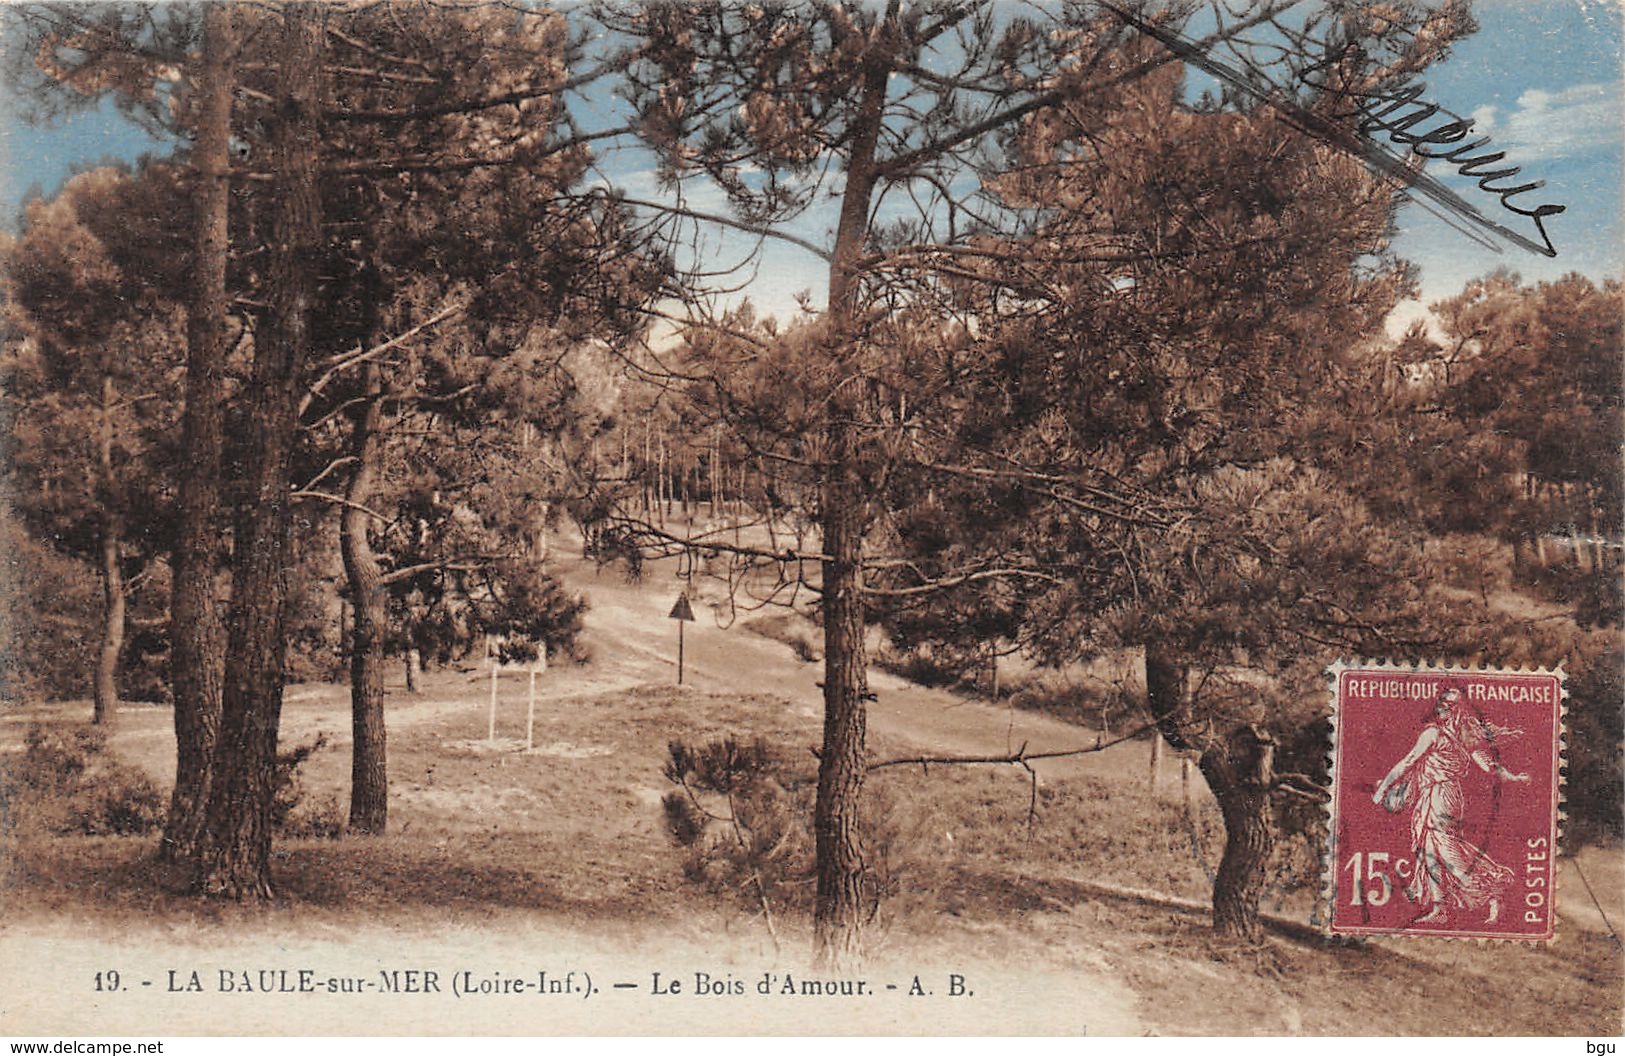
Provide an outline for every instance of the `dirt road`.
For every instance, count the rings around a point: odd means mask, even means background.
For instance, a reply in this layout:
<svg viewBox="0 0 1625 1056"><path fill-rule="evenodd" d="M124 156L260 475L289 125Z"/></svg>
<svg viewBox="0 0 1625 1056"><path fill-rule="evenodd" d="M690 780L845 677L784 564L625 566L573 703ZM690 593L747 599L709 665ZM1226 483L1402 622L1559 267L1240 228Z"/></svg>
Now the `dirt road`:
<svg viewBox="0 0 1625 1056"><path fill-rule="evenodd" d="M1026 745L1030 752L1067 751L1097 744L1095 734L1041 714L992 705L940 690L925 688L871 667L868 684L878 698L868 711L870 742L877 755L993 755L1013 752ZM678 623L668 616L685 581L677 576L675 560L647 563L641 581L630 584L617 568L596 569L592 563L573 556L555 561L554 570L570 588L586 593L592 603L585 624L595 663L637 682L676 677ZM756 613L744 610L733 619L722 586L697 577L693 582L695 620L684 629L684 684L711 691L765 693L783 697L809 718L822 715L822 664L800 660L788 645L749 630ZM1034 763L1042 777L1088 774L1145 780L1149 764L1149 741L1119 744L1108 751ZM1170 759L1163 763L1172 774L1179 765Z"/></svg>

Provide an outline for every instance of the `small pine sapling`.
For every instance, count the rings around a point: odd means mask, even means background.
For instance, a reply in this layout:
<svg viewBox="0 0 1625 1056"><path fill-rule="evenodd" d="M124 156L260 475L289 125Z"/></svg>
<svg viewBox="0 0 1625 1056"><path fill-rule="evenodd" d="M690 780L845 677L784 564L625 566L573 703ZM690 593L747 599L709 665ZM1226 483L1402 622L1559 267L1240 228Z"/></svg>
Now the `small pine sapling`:
<svg viewBox="0 0 1625 1056"><path fill-rule="evenodd" d="M689 852L683 868L688 877L717 891L750 892L777 950L779 942L772 899L787 897L780 891L809 869L808 838L803 821L806 811L791 790L807 782L783 781L786 763L761 739L746 744L730 736L693 748L679 741L671 742L664 774L678 789L667 794L662 801L667 827L675 842Z"/></svg>

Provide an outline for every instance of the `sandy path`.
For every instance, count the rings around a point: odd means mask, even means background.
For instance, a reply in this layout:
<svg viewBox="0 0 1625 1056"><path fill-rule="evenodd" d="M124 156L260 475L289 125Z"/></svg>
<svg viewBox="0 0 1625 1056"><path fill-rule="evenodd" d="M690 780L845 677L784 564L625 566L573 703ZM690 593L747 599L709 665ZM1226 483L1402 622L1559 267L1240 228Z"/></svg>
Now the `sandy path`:
<svg viewBox="0 0 1625 1056"><path fill-rule="evenodd" d="M868 708L871 743L881 754L980 755L1009 753L1026 744L1030 752L1069 750L1095 744L1094 734L1041 714L994 706L943 691L924 688L882 671L871 668L868 683L879 699ZM806 718L822 715L822 664L800 661L786 644L748 630L748 616L722 626L728 615L723 591L715 584L696 580L695 620L684 629L684 683L708 691L767 693L785 698ZM684 583L673 575L674 561L647 564L641 583L629 584L613 568L597 572L590 563L571 557L553 565L565 584L588 595L592 603L585 622L596 665L613 657L646 679L675 679L677 624L668 615ZM1090 774L1145 778L1149 762L1148 742L1120 744L1109 751L1034 764L1043 777Z"/></svg>

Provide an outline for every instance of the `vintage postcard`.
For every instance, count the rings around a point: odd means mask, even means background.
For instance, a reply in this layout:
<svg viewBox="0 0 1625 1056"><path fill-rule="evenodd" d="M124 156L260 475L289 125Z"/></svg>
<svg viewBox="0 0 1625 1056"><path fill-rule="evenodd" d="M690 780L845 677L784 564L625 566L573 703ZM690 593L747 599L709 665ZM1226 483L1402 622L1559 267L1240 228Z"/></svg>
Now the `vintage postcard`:
<svg viewBox="0 0 1625 1056"><path fill-rule="evenodd" d="M883 1035L1617 1036L1625 1026L1622 559L1624 8L1601 0L926 0L45 2L0 4L0 1035L35 1046L221 1037Z"/></svg>

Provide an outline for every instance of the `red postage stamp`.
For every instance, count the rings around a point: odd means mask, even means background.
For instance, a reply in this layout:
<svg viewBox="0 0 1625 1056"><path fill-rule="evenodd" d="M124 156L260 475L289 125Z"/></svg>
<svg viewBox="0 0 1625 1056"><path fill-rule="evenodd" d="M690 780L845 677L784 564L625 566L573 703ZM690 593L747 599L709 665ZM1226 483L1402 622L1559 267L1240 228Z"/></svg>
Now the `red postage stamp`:
<svg viewBox="0 0 1625 1056"><path fill-rule="evenodd" d="M1327 871L1327 932L1336 935L1421 935L1547 941L1554 936L1555 858L1558 840L1564 686L1562 672L1336 664L1332 666L1335 732Z"/></svg>

